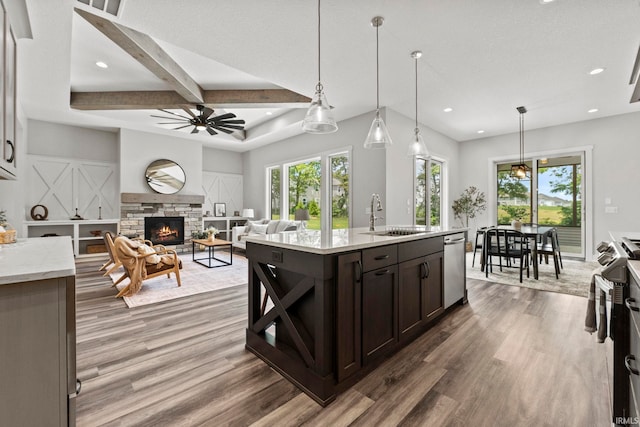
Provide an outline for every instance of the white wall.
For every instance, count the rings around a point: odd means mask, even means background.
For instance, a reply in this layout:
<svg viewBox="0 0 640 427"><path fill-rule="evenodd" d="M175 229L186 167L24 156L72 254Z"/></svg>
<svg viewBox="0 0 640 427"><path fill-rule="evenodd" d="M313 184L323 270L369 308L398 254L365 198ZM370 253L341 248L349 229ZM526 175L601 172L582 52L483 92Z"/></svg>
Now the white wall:
<svg viewBox="0 0 640 427"><path fill-rule="evenodd" d="M386 149L386 180L387 210L384 214L387 224L407 225L413 223L415 201L414 197L415 165L414 158L406 155L410 143L413 139L415 124L415 119L411 119L391 109L386 109L386 117L385 121L393 142L392 146ZM419 124L424 141L431 155L446 161L448 173L446 182L442 190L444 195L448 194L455 195L461 191L458 180L459 170L459 143L452 139L437 132L426 126ZM457 226L453 219L453 214L450 207L451 203L445 198L443 202L443 216L448 216L448 226Z"/></svg>
<svg viewBox="0 0 640 427"><path fill-rule="evenodd" d="M186 177L185 185L179 194L194 194L199 195L203 194L202 185L202 160L203 152L201 143L195 141L155 134L146 133L127 129L122 129L120 133L120 184L121 192L132 193L153 193L146 183L145 170L152 161L159 159L167 159L172 160L178 164L184 169Z"/></svg>
<svg viewBox="0 0 640 427"><path fill-rule="evenodd" d="M202 171L215 172L241 174L243 173L243 162L241 153L205 147L203 147L202 154Z"/></svg>
<svg viewBox="0 0 640 427"><path fill-rule="evenodd" d="M593 146L593 196L591 200L585 200L585 205L590 204L593 209L593 222L594 244L602 240L610 240L608 231L640 231L640 191L638 185L640 179L640 112L533 130L525 130L525 154L588 146ZM489 180L488 158L512 155L517 158L519 154L519 138L517 133L464 142L461 145L461 165L460 182L462 189L474 184L483 191L487 192ZM611 205L618 208L618 214L605 213L605 198L611 198ZM478 226L495 223L495 219L489 218L485 213L478 218ZM595 248L586 248L588 255Z"/></svg>
<svg viewBox="0 0 640 427"><path fill-rule="evenodd" d="M333 149L342 148L352 145L352 191L353 195L352 218L352 227L368 226L368 216L364 211L369 205L372 193L379 193L384 204L386 200L385 179L385 150L364 150L363 144L374 116L372 112L363 115L338 123L339 129L336 133L324 135L303 134L274 143L248 152L243 153L244 187L244 207L249 207L256 210L256 217L264 217L266 202L265 198L266 188L265 167L284 162L301 159Z"/></svg>
<svg viewBox="0 0 640 427"><path fill-rule="evenodd" d="M99 161L118 162L118 133L35 120L28 120L28 137L27 152L31 154L67 158L73 158Z"/></svg>

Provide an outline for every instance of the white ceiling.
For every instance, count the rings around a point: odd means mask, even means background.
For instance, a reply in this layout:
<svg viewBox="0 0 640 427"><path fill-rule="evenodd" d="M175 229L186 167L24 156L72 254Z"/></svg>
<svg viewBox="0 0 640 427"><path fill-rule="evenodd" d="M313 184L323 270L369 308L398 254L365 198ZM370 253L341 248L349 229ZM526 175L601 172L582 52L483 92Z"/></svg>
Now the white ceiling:
<svg viewBox="0 0 640 427"><path fill-rule="evenodd" d="M640 40L640 0L559 0L543 5L540 0L402 0L322 0L322 81L337 120L343 120L376 109L375 32L369 21L378 14L386 19L380 30L380 103L413 118L415 101L413 60L409 52L422 49L424 55L419 61L419 122L459 141L518 131L517 105L527 106L525 130L639 111L640 103L629 104L633 88L628 83ZM284 88L312 97L317 78L317 2L312 0L245 0L232 2L219 0L121 0L123 6L117 22L152 36L204 89L250 88ZM27 0L34 40L19 40L19 89L24 109L28 118L106 129L127 128L175 135L179 132L160 128L150 115L157 111L77 111L69 109L69 90L95 91L116 90L167 90L166 85L75 13L72 7L81 6L76 0L41 1ZM275 109L269 117L264 109L226 109L247 121L247 140L240 141L225 135L219 136L179 134L205 142L208 146L243 151L299 133L304 110ZM599 66L606 70L593 77L588 72ZM94 66L99 59L110 65L106 70ZM449 113L442 112L446 106L454 109ZM596 114L586 111L597 107Z"/></svg>

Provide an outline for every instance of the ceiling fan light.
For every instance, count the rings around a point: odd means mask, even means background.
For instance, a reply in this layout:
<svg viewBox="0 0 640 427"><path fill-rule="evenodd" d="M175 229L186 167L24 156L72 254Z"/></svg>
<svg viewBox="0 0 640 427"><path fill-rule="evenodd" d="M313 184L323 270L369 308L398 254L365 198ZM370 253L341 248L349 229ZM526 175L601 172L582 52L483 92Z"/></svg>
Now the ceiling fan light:
<svg viewBox="0 0 640 427"><path fill-rule="evenodd" d="M199 123L195 125L196 128L200 130L205 130L207 128L206 124L200 123Z"/></svg>
<svg viewBox="0 0 640 427"><path fill-rule="evenodd" d="M414 136L412 141L409 146L408 153L407 151L407 156L413 157L418 156L416 157L428 158L430 155L427 148L425 143L420 133L419 128L414 128Z"/></svg>
<svg viewBox="0 0 640 427"><path fill-rule="evenodd" d="M320 84L318 84L318 87L303 121L302 128L305 133L323 134L332 133L337 131L338 127L332 114L330 105L328 103L325 95Z"/></svg>
<svg viewBox="0 0 640 427"><path fill-rule="evenodd" d="M387 128L383 120L380 116L379 110L377 110L376 115L373 121L364 143L364 148L371 149L375 149L384 148L387 146L393 144Z"/></svg>

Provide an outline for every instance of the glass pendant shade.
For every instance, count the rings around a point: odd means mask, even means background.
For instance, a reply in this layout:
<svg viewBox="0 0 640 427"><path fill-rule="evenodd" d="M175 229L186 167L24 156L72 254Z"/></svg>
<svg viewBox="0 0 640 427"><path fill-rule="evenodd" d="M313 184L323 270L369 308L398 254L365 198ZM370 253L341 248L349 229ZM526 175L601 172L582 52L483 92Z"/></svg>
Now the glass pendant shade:
<svg viewBox="0 0 640 427"><path fill-rule="evenodd" d="M317 82L315 93L302 124L302 130L307 133L320 134L324 134L336 132L338 127L332 114L330 106L326 99L321 81L320 67L321 57L321 47L320 42L321 38L320 27L321 29L320 12L320 0L318 0L317 6L318 28L317 26L318 36L318 84Z"/></svg>
<svg viewBox="0 0 640 427"><path fill-rule="evenodd" d="M429 157L429 153L420 132L419 128L415 128L414 132L414 136L412 142L410 143L407 155L412 157L417 156L425 158Z"/></svg>
<svg viewBox="0 0 640 427"><path fill-rule="evenodd" d="M392 144L392 141L386 126L383 120L380 116L379 111L376 111L376 115L373 121L364 144L364 148L371 149L385 148L387 146Z"/></svg>
<svg viewBox="0 0 640 427"><path fill-rule="evenodd" d="M528 174L532 169L525 163L524 158L524 115L527 111L525 107L521 106L516 108L520 115L519 118L519 147L520 155L519 159L520 163L518 164L513 164L511 167L511 175L518 179L523 179L527 178Z"/></svg>
<svg viewBox="0 0 640 427"><path fill-rule="evenodd" d="M337 131L338 127L333 117L330 106L320 84L319 83L309 108L303 121L302 128L304 132L308 133L321 134L332 133Z"/></svg>

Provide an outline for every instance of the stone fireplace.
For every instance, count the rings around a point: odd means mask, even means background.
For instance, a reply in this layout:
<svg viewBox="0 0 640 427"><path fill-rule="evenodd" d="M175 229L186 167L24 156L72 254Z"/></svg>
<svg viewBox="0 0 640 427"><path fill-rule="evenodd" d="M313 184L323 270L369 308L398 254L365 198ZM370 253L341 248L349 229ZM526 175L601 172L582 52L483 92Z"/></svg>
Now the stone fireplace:
<svg viewBox="0 0 640 427"><path fill-rule="evenodd" d="M185 239L184 228L184 217L180 216L174 217L161 217L149 216L144 218L144 236L145 240L150 240L153 244L172 245L177 245L184 244Z"/></svg>
<svg viewBox="0 0 640 427"><path fill-rule="evenodd" d="M131 237L145 238L145 218L152 217L180 217L184 219L183 243L164 243L160 241L154 243L163 244L175 248L177 252L191 251L190 239L191 233L202 228L202 206L204 202L204 196L192 195L171 195L140 193L121 193L120 234Z"/></svg>

